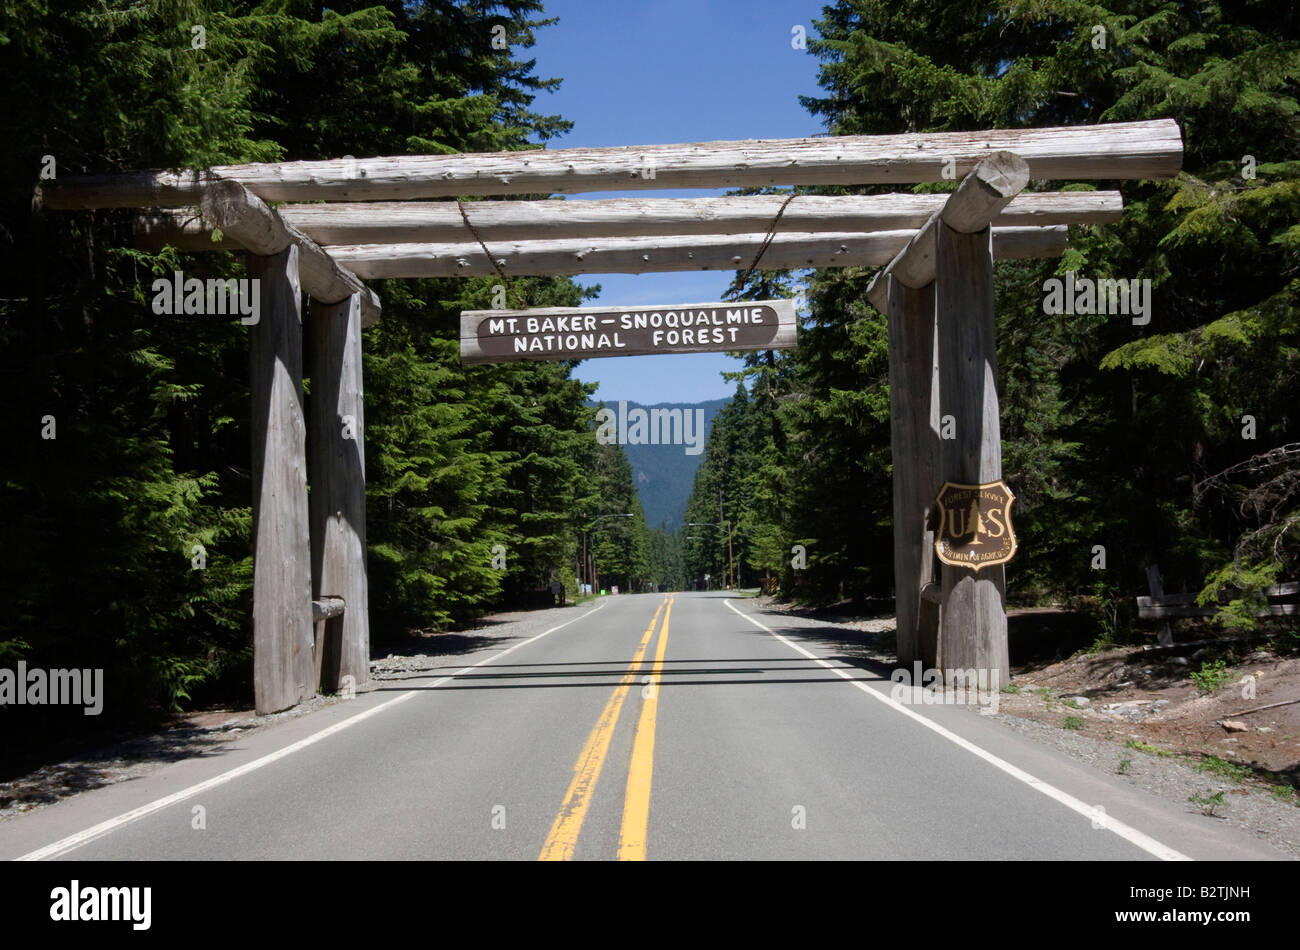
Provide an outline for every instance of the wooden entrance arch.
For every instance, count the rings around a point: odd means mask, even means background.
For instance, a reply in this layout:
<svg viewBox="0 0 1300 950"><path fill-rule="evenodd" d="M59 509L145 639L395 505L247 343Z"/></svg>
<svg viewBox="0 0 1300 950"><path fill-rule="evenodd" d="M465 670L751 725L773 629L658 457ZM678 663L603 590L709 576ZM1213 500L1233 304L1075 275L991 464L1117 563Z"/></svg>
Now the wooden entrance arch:
<svg viewBox="0 0 1300 950"><path fill-rule="evenodd" d="M761 259L766 268L882 266L866 298L888 317L894 474L895 562L899 662L1007 671L1003 568L934 564L932 506L944 482L976 485L1001 479L992 260L1058 256L1065 247L1068 225L1114 222L1123 210L1118 192L1023 192L1029 182L1166 178L1180 170L1183 142L1176 122L1160 120L1079 127L345 159L79 176L46 184L38 200L48 209L137 208L137 243L185 250L242 249L252 254L251 275L261 280L261 320L250 328L253 418L255 699L261 714L290 707L322 686L330 691L368 680L369 642L365 553L361 329L379 319L381 304L363 279L741 269L754 260L785 200L781 195L695 199L475 202L463 210L446 198L673 188L907 184L959 179L958 190L946 195L799 196L788 204ZM302 410L303 356L319 390L310 420ZM940 439L940 419L953 417L953 439ZM313 641L313 621L328 625L319 645Z"/></svg>

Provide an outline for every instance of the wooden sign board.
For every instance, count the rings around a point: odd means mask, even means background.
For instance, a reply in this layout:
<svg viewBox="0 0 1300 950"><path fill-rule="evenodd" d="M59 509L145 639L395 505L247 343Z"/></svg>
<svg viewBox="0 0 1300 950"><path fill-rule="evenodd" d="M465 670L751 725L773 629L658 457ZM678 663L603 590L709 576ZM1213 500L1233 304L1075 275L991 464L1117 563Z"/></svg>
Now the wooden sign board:
<svg viewBox="0 0 1300 950"><path fill-rule="evenodd" d="M945 482L936 501L939 509L940 523L935 542L936 553L943 563L975 570L1008 562L1018 547L1011 520L1011 507L1016 497L1001 479L994 482L975 485Z"/></svg>
<svg viewBox="0 0 1300 950"><path fill-rule="evenodd" d="M797 317L792 299L616 308L556 308L509 310L464 311L461 316L461 359L464 364L524 360L574 360L601 357L673 353L716 352L794 348L796 344Z"/></svg>

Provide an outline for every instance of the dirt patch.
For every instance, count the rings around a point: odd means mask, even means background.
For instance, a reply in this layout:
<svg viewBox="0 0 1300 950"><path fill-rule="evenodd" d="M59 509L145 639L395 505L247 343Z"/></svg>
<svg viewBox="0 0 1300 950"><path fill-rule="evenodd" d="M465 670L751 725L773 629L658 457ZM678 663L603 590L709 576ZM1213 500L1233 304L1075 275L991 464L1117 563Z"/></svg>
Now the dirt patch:
<svg viewBox="0 0 1300 950"><path fill-rule="evenodd" d="M1256 650L1242 657L1210 660L1207 647L1162 651L1126 647L1072 657L1052 664L1013 668L1012 685L1000 701L1003 713L1074 728L1083 734L1127 744L1132 739L1171 755L1221 759L1249 769L1255 779L1300 786L1300 703L1272 706L1300 696L1300 659L1279 656L1267 650Z"/></svg>

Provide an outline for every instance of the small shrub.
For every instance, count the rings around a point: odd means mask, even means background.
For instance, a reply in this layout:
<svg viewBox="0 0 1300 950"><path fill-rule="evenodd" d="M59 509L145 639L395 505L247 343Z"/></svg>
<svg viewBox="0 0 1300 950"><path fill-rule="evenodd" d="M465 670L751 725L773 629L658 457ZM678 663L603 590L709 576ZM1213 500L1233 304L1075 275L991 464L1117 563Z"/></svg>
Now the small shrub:
<svg viewBox="0 0 1300 950"><path fill-rule="evenodd" d="M1208 695L1214 692L1231 679L1232 675L1223 659L1219 659L1212 662L1205 662L1199 671L1190 673L1190 678L1200 693Z"/></svg>
<svg viewBox="0 0 1300 950"><path fill-rule="evenodd" d="M1206 793L1196 793L1189 797L1188 801L1199 806L1203 814L1210 816L1215 816L1215 809L1221 807L1229 807L1229 803L1225 799L1223 790L1210 794L1207 788Z"/></svg>
<svg viewBox="0 0 1300 950"><path fill-rule="evenodd" d="M1066 717L1062 724L1062 728L1073 731L1079 730L1083 725L1083 718L1071 716L1070 717Z"/></svg>

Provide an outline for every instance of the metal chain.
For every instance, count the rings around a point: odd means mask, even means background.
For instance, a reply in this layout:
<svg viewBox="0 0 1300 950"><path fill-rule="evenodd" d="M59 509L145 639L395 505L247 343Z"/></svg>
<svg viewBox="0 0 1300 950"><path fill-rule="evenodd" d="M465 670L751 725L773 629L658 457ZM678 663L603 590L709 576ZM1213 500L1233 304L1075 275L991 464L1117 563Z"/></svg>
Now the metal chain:
<svg viewBox="0 0 1300 950"><path fill-rule="evenodd" d="M792 193L785 199L777 213L750 267L738 282L737 289L733 295L733 299L736 299L746 283L755 271L765 252L774 238L777 226L790 202L796 197L798 193Z"/></svg>
<svg viewBox="0 0 1300 950"><path fill-rule="evenodd" d="M490 252L478 231L471 222L461 200L458 196L455 200L462 219L464 223L479 244L490 263L503 282L503 286L513 292L512 284L498 261ZM521 309L527 309L526 301L516 291L514 295Z"/></svg>
<svg viewBox="0 0 1300 950"><path fill-rule="evenodd" d="M754 273L775 236L776 230L785 211L792 200L799 196L792 192L782 203L759 248L753 261L738 283L738 288L733 298L740 293L744 285ZM493 257L479 233L470 220L463 203L460 198L455 198L456 203L463 221L482 249L492 266L507 288L511 288L511 283L497 259ZM516 292L516 299L522 306L524 302Z"/></svg>

